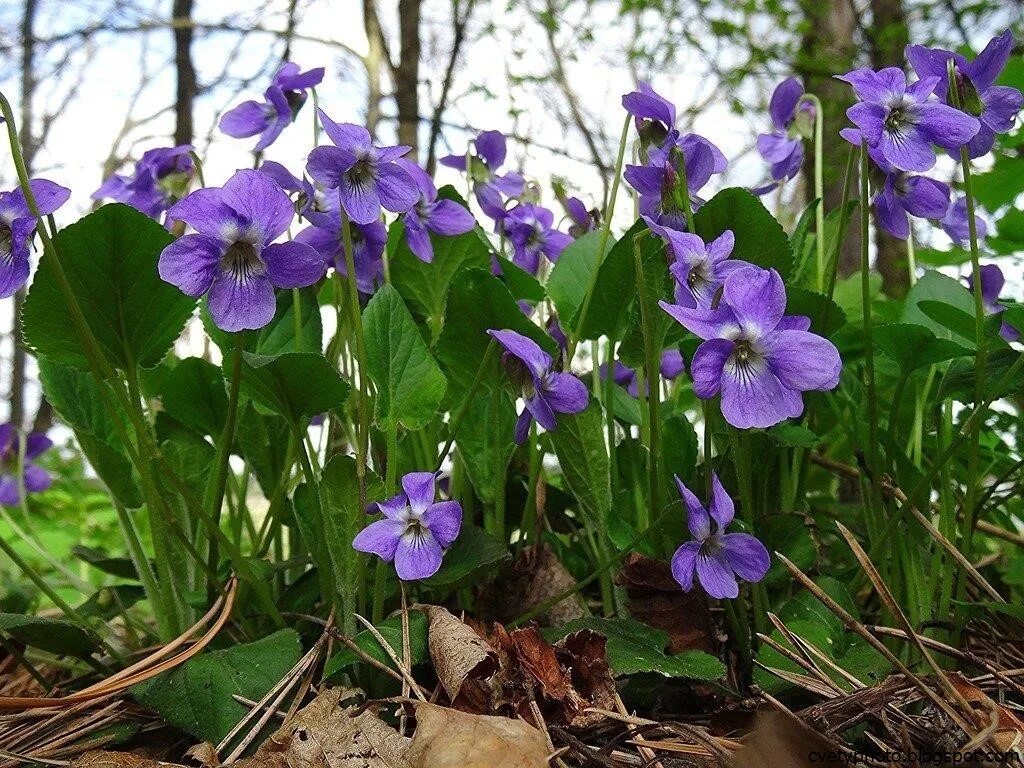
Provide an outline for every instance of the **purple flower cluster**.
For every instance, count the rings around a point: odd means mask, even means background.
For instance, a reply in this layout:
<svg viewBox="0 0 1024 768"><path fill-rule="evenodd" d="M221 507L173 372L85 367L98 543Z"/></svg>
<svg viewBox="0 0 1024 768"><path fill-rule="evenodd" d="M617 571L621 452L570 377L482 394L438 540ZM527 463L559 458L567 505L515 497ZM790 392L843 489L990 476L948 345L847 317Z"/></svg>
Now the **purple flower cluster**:
<svg viewBox="0 0 1024 768"><path fill-rule="evenodd" d="M707 509L676 476L677 487L687 508L689 530L694 539L679 546L671 560L671 569L674 577L684 591L691 591L695 575L709 596L719 599L734 598L739 595L738 577L748 582L757 582L764 578L770 566L769 554L763 544L752 535L745 533L725 533L726 529L734 518L734 503L723 487L717 475L713 473L711 499Z"/></svg>
<svg viewBox="0 0 1024 768"><path fill-rule="evenodd" d="M646 161L640 165L627 165L623 177L639 195L639 210L643 216L666 228L686 231L686 204L694 211L703 203L697 195L713 176L726 170L727 160L718 147L708 140L696 134L681 135L674 127L675 107L645 83L641 83L636 91L622 97L623 106L635 119Z"/></svg>
<svg viewBox="0 0 1024 768"><path fill-rule="evenodd" d="M512 330L491 330L487 331L504 349L503 360L513 380L521 385L525 406L518 419L515 429L515 441L521 445L526 439L533 419L544 429L553 430L557 427L556 413L573 414L581 412L587 407L589 396L585 385L574 375L553 370L553 360L536 342Z"/></svg>
<svg viewBox="0 0 1024 768"><path fill-rule="evenodd" d="M412 472L401 479L402 492L373 506L384 516L358 533L351 544L355 550L376 555L386 562L394 562L398 577L404 581L427 579L440 569L445 550L456 540L461 528L463 512L460 503L454 500L436 501L436 475L431 472Z"/></svg>
<svg viewBox="0 0 1024 768"><path fill-rule="evenodd" d="M467 173L472 181L474 195L482 211L493 220L500 222L505 216L507 199L516 198L523 194L525 187L524 177L516 172L498 173L505 162L507 154L506 137L498 131L482 131L472 142L471 151L463 155L450 155L439 159L441 165Z"/></svg>
<svg viewBox="0 0 1024 768"><path fill-rule="evenodd" d="M775 88L769 104L769 112L774 130L758 135L756 145L758 153L770 166L771 182L754 191L759 194L764 194L773 190L781 184L797 175L802 167L804 156L804 140L810 137L816 117L814 105L803 99L804 91L802 83L794 77L789 77Z"/></svg>
<svg viewBox="0 0 1024 768"><path fill-rule="evenodd" d="M6 298L15 294L28 280L30 271L29 258L31 241L36 228L37 220L30 210L23 191L18 188L11 191L0 192L0 298ZM70 190L51 181L40 179L30 180L30 188L37 204L40 215L49 215L61 207L70 197Z"/></svg>
<svg viewBox="0 0 1024 768"><path fill-rule="evenodd" d="M90 196L96 200L109 199L129 205L156 220L178 199L183 197L195 172L190 144L171 147L154 148L146 151L135 165L131 175L113 174Z"/></svg>
<svg viewBox="0 0 1024 768"><path fill-rule="evenodd" d="M323 79L325 71L321 66L303 73L294 62L287 62L280 67L264 95L264 101L247 100L224 114L219 123L220 131L236 139L260 136L252 151L261 152L273 144L283 131L293 120L307 99L306 91L318 85Z"/></svg>
<svg viewBox="0 0 1024 768"><path fill-rule="evenodd" d="M0 504L7 506L15 506L21 504L21 491L22 483L27 493L41 492L50 487L52 481L48 471L32 462L54 445L44 433L30 433L24 440L24 458L22 478L17 476L20 460L19 454L22 452L21 437L13 424L7 423L0 426Z"/></svg>
<svg viewBox="0 0 1024 768"><path fill-rule="evenodd" d="M430 176L416 164L402 158L395 162L405 170L413 180L419 194L418 201L402 216L406 239L410 249L421 261L429 263L433 260L433 246L430 239L430 233L445 236L453 236L463 234L473 229L476 225L475 219L467 210L455 201L438 198L438 192Z"/></svg>

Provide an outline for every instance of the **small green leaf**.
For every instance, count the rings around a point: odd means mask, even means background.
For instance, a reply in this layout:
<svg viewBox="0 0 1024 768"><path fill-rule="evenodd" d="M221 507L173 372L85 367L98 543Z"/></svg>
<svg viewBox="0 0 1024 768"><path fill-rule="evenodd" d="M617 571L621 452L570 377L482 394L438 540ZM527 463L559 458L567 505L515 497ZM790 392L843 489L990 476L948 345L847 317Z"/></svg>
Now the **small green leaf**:
<svg viewBox="0 0 1024 768"><path fill-rule="evenodd" d="M578 322L578 315L594 274L603 262L610 248L615 246L614 239L609 236L604 254L598 254L602 233L598 231L592 231L575 240L566 247L555 264L546 284L547 292L554 303L560 317L566 328L575 328Z"/></svg>
<svg viewBox="0 0 1024 768"><path fill-rule="evenodd" d="M206 435L219 438L227 415L227 396L223 374L220 368L202 358L190 357L182 360L168 373L161 388L161 401L165 412L177 421Z"/></svg>
<svg viewBox="0 0 1024 768"><path fill-rule="evenodd" d="M470 577L476 574L482 574L485 569L491 573L495 572L497 564L508 558L507 548L500 540L477 527L464 525L459 536L445 555L441 568L437 573L422 582L423 587L441 589L451 589L467 582Z"/></svg>
<svg viewBox="0 0 1024 768"><path fill-rule="evenodd" d="M926 366L931 365L958 357L974 355L971 351L949 339L939 338L927 327L906 323L892 323L877 326L874 330L874 338L876 346L895 361L905 373Z"/></svg>
<svg viewBox="0 0 1024 768"><path fill-rule="evenodd" d="M648 230L646 223L641 219L633 224L622 237L611 246L600 266L586 317L578 334L581 339L596 339L603 335L615 339L620 339L627 328L629 317L635 305L636 291L635 259L634 251L635 236ZM640 243L641 253L646 265L653 256L664 254L664 244L661 238L650 236L642 237Z"/></svg>
<svg viewBox="0 0 1024 768"><path fill-rule="evenodd" d="M165 356L194 310L197 301L159 278L157 267L159 253L174 240L161 225L130 206L116 203L104 206L57 233L54 244L62 266L88 326L107 359L117 368L155 367ZM88 362L81 339L69 319L67 301L49 265L52 254L44 253L22 311L26 341L36 352L62 364L88 371Z"/></svg>
<svg viewBox="0 0 1024 768"><path fill-rule="evenodd" d="M277 308L274 319L260 331L255 344L255 351L259 354L272 357L285 352L295 351L318 352L322 351L322 323L316 287L288 290L278 290L277 295ZM299 315L298 336L296 332L295 296L298 292L298 311Z"/></svg>
<svg viewBox="0 0 1024 768"><path fill-rule="evenodd" d="M602 409L594 401L587 409L577 414L560 414L556 429L549 434L554 451L558 458L565 481L593 525L602 527L611 507L610 472L609 459L604 440Z"/></svg>
<svg viewBox="0 0 1024 768"><path fill-rule="evenodd" d="M408 612L408 618L411 664L415 665L425 662L428 657L428 622L425 614L416 609ZM393 667L394 663L381 644L369 630L363 630L354 637L354 642L365 654L386 665ZM401 616L396 614L375 627L394 652L401 658L403 642ZM330 680L349 667L362 661L359 655L349 648L343 648L328 661L324 668L323 674L324 680Z"/></svg>
<svg viewBox="0 0 1024 768"><path fill-rule="evenodd" d="M759 522L758 529L750 532L760 538L770 553L781 552L799 568L806 569L814 564L816 557L816 548L803 517L797 514L782 514L771 516ZM771 560L771 566L764 580L765 585L769 587L789 583L792 579L785 567L773 556Z"/></svg>
<svg viewBox="0 0 1024 768"><path fill-rule="evenodd" d="M789 421L786 421L774 426L767 430L767 434L778 444L785 447L796 447L813 449L822 439L808 428Z"/></svg>
<svg viewBox="0 0 1024 768"><path fill-rule="evenodd" d="M261 700L298 662L301 652L300 638L294 630L285 629L257 641L199 655L179 667L130 688L130 695L142 705L156 712L167 722L201 740L218 744L251 709L233 698L238 696L255 701Z"/></svg>
<svg viewBox="0 0 1024 768"><path fill-rule="evenodd" d="M309 352L289 352L273 357L244 352L241 372L241 393L265 413L280 415L294 423L341 406L348 397L350 387L322 354ZM230 367L230 360L225 360L224 365Z"/></svg>
<svg viewBox="0 0 1024 768"><path fill-rule="evenodd" d="M811 318L811 331L826 338L831 336L846 324L846 316L837 304L825 295L801 288L793 286L787 288L787 298L786 315L801 315Z"/></svg>
<svg viewBox="0 0 1024 768"><path fill-rule="evenodd" d="M497 388L491 392L475 397L469 402L467 414L456 437L459 457L465 465L468 476L478 497L485 503L494 503L500 493L505 493L506 472L514 451L514 427L516 420L516 411L510 399ZM495 366L500 365L500 359L496 354L493 361Z"/></svg>
<svg viewBox="0 0 1024 768"><path fill-rule="evenodd" d="M701 651L687 651L674 655L664 653L669 639L667 633L631 619L615 619L586 618L573 621L561 627L545 632L549 639L560 639L581 629L588 629L607 637L607 656L609 665L617 677L645 672L653 672L669 677L702 680L713 680L723 677L727 671L723 663L714 657Z"/></svg>
<svg viewBox="0 0 1024 768"><path fill-rule="evenodd" d="M942 399L950 397L965 403L975 402L976 383L980 374L985 388L985 395L994 399L1005 397L1024 391L1024 376L1018 375L1006 380L998 391L994 389L1008 371L1020 358L1021 353L1009 348L990 350L986 357L984 370L979 370L975 360L958 360L951 364L943 380L938 397Z"/></svg>
<svg viewBox="0 0 1024 768"><path fill-rule="evenodd" d="M765 207L759 198L745 189L735 187L722 190L700 208L695 215L696 233L706 242L710 242L727 230L731 230L736 238L731 257L769 269L776 269L784 278L788 277L793 267L793 255L789 239L782 226Z"/></svg>
<svg viewBox="0 0 1024 768"><path fill-rule="evenodd" d="M82 545L76 545L72 547L71 554L75 557L87 563L102 572L120 578L132 580L138 580L139 576L134 564L129 558L112 556L106 551Z"/></svg>
<svg viewBox="0 0 1024 768"><path fill-rule="evenodd" d="M377 387L375 418L382 429L394 429L399 422L408 429L417 429L428 423L435 415L445 392L446 380L423 340L399 293L392 286L384 285L371 299L364 312L363 317L366 338L368 375Z"/></svg>
<svg viewBox="0 0 1024 768"><path fill-rule="evenodd" d="M10 636L16 641L52 654L87 659L98 648L97 637L89 630L69 621L51 618L9 613L0 613L0 633Z"/></svg>

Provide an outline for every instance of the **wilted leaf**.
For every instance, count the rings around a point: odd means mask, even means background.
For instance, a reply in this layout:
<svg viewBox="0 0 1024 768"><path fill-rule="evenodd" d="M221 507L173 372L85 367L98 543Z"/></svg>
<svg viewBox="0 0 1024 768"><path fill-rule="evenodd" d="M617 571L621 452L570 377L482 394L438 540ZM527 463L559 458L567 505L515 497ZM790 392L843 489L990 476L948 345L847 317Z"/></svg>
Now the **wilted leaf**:
<svg viewBox="0 0 1024 768"><path fill-rule="evenodd" d="M516 561L504 569L497 580L482 594L478 610L483 614L503 623L507 623L577 585L576 580L546 544L542 544L525 548ZM564 599L536 618L543 625L559 626L584 616L585 610L578 596L574 595Z"/></svg>
<svg viewBox="0 0 1024 768"><path fill-rule="evenodd" d="M497 670L497 652L470 627L440 606L425 605L418 608L427 615L429 621L428 644L435 671L451 702L455 702L466 678L485 679Z"/></svg>
<svg viewBox="0 0 1024 768"><path fill-rule="evenodd" d="M469 714L427 703L414 704L417 721L417 727L405 757L413 768L548 768L548 746L543 733L522 720Z"/></svg>

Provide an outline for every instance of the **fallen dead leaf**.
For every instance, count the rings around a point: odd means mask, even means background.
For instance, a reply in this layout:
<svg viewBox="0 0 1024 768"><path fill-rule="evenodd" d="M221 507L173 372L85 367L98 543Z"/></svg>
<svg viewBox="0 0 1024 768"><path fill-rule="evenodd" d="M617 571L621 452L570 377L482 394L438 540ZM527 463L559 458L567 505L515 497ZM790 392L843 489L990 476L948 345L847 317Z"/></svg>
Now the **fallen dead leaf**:
<svg viewBox="0 0 1024 768"><path fill-rule="evenodd" d="M666 632L669 637L669 653L675 654L688 650L699 650L714 654L716 650L714 640L713 627L706 599L698 590L689 593L683 592L672 576L668 563L632 552L626 559L616 578L616 582L625 588L629 599L627 605L632 616L643 623Z"/></svg>
<svg viewBox="0 0 1024 768"><path fill-rule="evenodd" d="M481 597L480 614L502 623L507 623L542 604L548 600L566 592L576 586L576 580L546 544L526 548L514 562L506 566L501 578L494 581ZM537 617L537 622L543 626L559 626L584 617L586 613L577 598L568 598L561 601Z"/></svg>
<svg viewBox="0 0 1024 768"><path fill-rule="evenodd" d="M732 764L734 768L814 768L824 765L850 764L841 762L835 747L812 730L777 712L759 714L754 731L742 740L743 746L733 755Z"/></svg>
<svg viewBox="0 0 1024 768"><path fill-rule="evenodd" d="M83 754L70 763L70 768L167 768L178 764L161 762L126 752L100 751L92 751Z"/></svg>
<svg viewBox="0 0 1024 768"><path fill-rule="evenodd" d="M993 716L996 721L994 731L987 741L987 745L996 752L1007 754L1015 751L1019 754L1024 748L1024 722L1014 712L999 704L960 673L950 671L947 676L953 686L971 705L982 727L986 729L993 725Z"/></svg>
<svg viewBox="0 0 1024 768"><path fill-rule="evenodd" d="M356 704L344 704L348 699L355 699L359 691L334 688L321 691L317 697L265 741L253 756L232 764L240 768L410 768L404 756L410 741L369 711L358 712Z"/></svg>
<svg viewBox="0 0 1024 768"><path fill-rule="evenodd" d="M415 606L427 614L429 620L428 646L436 673L450 700L455 703L467 679L483 680L489 677L498 669L498 654L476 631L442 607L429 605Z"/></svg>
<svg viewBox="0 0 1024 768"><path fill-rule="evenodd" d="M545 768L548 764L548 747L543 733L524 721L485 715L474 715L423 702L415 704L417 727L406 755L410 768Z"/></svg>
<svg viewBox="0 0 1024 768"><path fill-rule="evenodd" d="M209 742L204 742L195 745L186 751L185 757L199 765L203 768L217 768L221 765L219 757L215 746Z"/></svg>

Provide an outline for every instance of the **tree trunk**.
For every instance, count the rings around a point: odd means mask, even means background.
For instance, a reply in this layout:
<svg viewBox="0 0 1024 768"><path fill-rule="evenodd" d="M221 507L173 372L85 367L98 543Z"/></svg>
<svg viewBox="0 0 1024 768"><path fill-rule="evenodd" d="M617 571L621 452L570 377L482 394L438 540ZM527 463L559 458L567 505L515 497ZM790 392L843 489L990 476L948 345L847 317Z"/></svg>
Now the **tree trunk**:
<svg viewBox="0 0 1024 768"><path fill-rule="evenodd" d="M823 148L823 195L826 211L833 210L841 204L844 176L850 145L839 137L838 130L848 123L845 112L852 102L852 92L846 83L834 79L834 73L843 73L853 68L856 49L855 41L856 19L849 0L801 0L801 8L807 21L795 67L802 77L807 91L818 96L822 104L824 115ZM855 226L849 226L839 254L839 276L846 276L856 271L859 265L860 243L859 229ZM813 190L813 168L809 162L805 168L806 189ZM856 178L850 188L856 190Z"/></svg>
<svg viewBox="0 0 1024 768"><path fill-rule="evenodd" d="M905 48L909 41L909 34L902 0L871 0L872 19L871 34L871 62L874 69L892 66L901 67ZM894 298L900 298L905 295L910 285L906 244L898 238L894 238L877 225L876 216L875 243L877 252L876 267L882 278L882 291Z"/></svg>
<svg viewBox="0 0 1024 768"><path fill-rule="evenodd" d="M432 175L436 171L437 145L441 135L443 117L447 108L460 56L465 39L467 26L475 5L475 0L467 0L464 11L460 13L461 4L459 0L452 0L452 44L442 81L440 94L433 109L427 143L427 159L425 165L427 172Z"/></svg>
<svg viewBox="0 0 1024 768"><path fill-rule="evenodd" d="M20 144L27 171L31 175L37 148L34 130L34 95L36 86L34 68L35 45L34 26L38 0L25 0L20 32L21 38L21 77ZM22 338L21 311L26 292L23 287L17 291L13 297L11 381L9 394L10 421L18 430L23 427L26 409L25 403L27 354Z"/></svg>
<svg viewBox="0 0 1024 768"><path fill-rule="evenodd" d="M380 119L380 102L382 94L381 71L385 56L382 34L374 0L363 0L364 28L368 43L367 53L364 62L367 78L367 96L366 127L371 136L375 136Z"/></svg>
<svg viewBox="0 0 1024 768"><path fill-rule="evenodd" d="M174 24L173 30L175 47L176 95L175 107L176 121L174 137L175 145L191 144L194 135L193 114L193 104L197 89L196 73L191 55L191 47L193 36L192 22L193 0L174 0L172 15Z"/></svg>
<svg viewBox="0 0 1024 768"><path fill-rule="evenodd" d="M421 0L398 0L400 40L400 52L398 64L394 69L394 95L396 103L398 120L397 132L399 144L411 146L410 158L418 160L419 102L418 98L420 47L420 10Z"/></svg>

